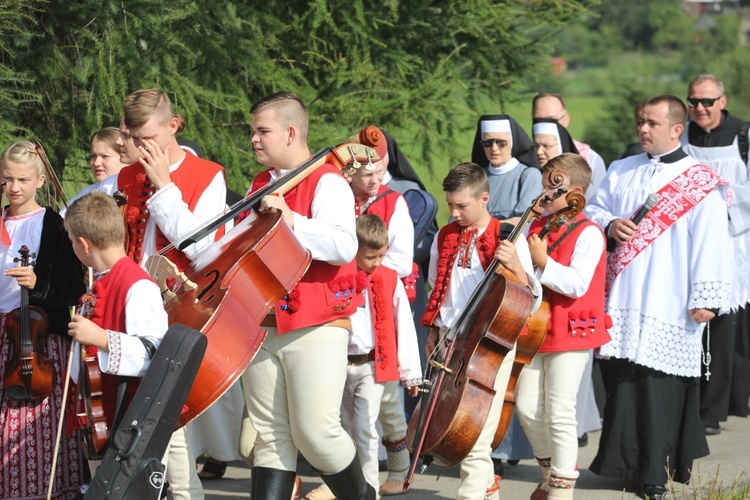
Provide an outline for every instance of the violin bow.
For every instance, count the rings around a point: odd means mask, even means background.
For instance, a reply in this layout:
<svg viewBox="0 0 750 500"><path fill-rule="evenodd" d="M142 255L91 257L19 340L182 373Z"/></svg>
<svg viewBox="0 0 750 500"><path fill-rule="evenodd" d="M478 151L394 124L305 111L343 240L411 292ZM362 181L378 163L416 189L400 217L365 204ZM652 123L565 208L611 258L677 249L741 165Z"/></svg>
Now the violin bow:
<svg viewBox="0 0 750 500"><path fill-rule="evenodd" d="M63 388L62 404L56 437L48 491L47 494L47 500L51 500L55 477L59 448L63 425L67 408L67 400L71 377L74 354L81 346L77 341L73 341L68 358L68 362L66 370L65 382ZM87 291L90 290L93 279L93 269L88 266L88 282ZM74 306L71 306L71 317L75 311Z"/></svg>
<svg viewBox="0 0 750 500"><path fill-rule="evenodd" d="M41 159L48 177L61 201L63 207L67 207L68 203L60 182L51 164L41 143L37 140L34 141L36 150ZM59 205L57 208L59 210L61 207Z"/></svg>

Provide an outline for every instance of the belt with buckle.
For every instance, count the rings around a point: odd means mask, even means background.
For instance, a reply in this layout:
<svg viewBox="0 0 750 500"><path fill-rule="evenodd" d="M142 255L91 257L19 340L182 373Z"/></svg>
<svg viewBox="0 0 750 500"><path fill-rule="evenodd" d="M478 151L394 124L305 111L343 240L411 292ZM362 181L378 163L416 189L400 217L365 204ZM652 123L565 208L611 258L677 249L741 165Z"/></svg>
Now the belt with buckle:
<svg viewBox="0 0 750 500"><path fill-rule="evenodd" d="M369 362L375 360L375 352L373 348L369 353L356 355L348 355L348 363L354 365L362 365Z"/></svg>
<svg viewBox="0 0 750 500"><path fill-rule="evenodd" d="M316 326L329 327L336 327L343 328L349 330L351 323L350 318L346 317L337 319L325 324ZM276 318L275 314L267 314L261 321L260 326L268 328L269 327L276 328L277 326Z"/></svg>

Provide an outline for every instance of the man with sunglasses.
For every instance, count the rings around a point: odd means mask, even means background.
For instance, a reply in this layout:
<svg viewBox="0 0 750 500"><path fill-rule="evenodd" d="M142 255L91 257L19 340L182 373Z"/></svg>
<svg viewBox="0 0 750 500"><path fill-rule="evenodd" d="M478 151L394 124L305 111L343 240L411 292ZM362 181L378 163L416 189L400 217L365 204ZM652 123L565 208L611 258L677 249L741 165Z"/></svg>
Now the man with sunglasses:
<svg viewBox="0 0 750 500"><path fill-rule="evenodd" d="M706 352L701 379L701 417L707 436L721 433L719 422L726 421L728 415L747 417L750 391L750 351L746 346L750 345L748 302L750 302L750 269L747 265L747 250L750 246L750 185L748 181L748 143L748 123L733 116L725 109L728 100L722 82L713 75L703 74L694 78L689 87L687 100L690 118L681 140L687 153L715 170L730 183L733 189L732 205L729 209L729 228L734 276L730 297L730 309L710 322L710 328L703 332L703 348Z"/></svg>

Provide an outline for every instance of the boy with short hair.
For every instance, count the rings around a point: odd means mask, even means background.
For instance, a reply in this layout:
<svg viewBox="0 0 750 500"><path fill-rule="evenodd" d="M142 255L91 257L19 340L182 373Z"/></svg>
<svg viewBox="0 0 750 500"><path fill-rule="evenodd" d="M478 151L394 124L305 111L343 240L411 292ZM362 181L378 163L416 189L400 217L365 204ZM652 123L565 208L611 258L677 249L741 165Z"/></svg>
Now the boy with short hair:
<svg viewBox="0 0 750 500"><path fill-rule="evenodd" d="M113 197L97 191L75 200L68 208L65 225L75 253L83 264L94 269L95 277L91 291L96 298L89 320L79 314L74 315L68 325L68 334L76 341L87 347L89 354L96 355L102 374L102 401L108 433L113 431L120 377L141 377L145 375L154 349L158 347L168 327L168 318L163 306L159 287L140 266L128 257L124 248L125 230L120 211Z"/></svg>
<svg viewBox="0 0 750 500"><path fill-rule="evenodd" d="M604 235L600 227L580 212L565 228L540 238L539 233L554 213L567 207L566 198L562 196L550 202L546 208L549 214L531 224L528 242L537 277L543 285L545 297L550 302L550 313L546 338L531 362L520 374L516 390L516 412L533 448L543 474L543 481L531 495L531 499L572 499L576 479L579 474L576 468L578 446L576 411L576 398L580 382L592 351L611 340L607 331L612 323L604 308L604 291L606 260ZM590 183L591 169L582 156L571 153L565 153L549 160L544 167L543 186L550 189L548 178L553 170L560 169L569 175L568 191L583 194Z"/></svg>
<svg viewBox="0 0 750 500"><path fill-rule="evenodd" d="M490 199L487 176L482 168L472 163L462 163L452 168L442 183L453 221L439 231L431 250L429 276L432 292L421 323L431 328L426 347L428 357L437 344L438 334L454 326L471 295L483 278L486 270L494 259L498 260L524 284L528 286L535 299L533 310L537 308L541 298L541 286L535 278L526 240L522 237L514 244L501 238L501 231L505 235L513 228L490 216L487 206ZM505 393L515 355L515 346L505 357L498 370L494 385L496 395L492 402L487 419L475 445L461 463L461 479L457 496L458 500L499 499L499 478L495 478L491 456L491 446L499 421Z"/></svg>
<svg viewBox="0 0 750 500"><path fill-rule="evenodd" d="M355 442L366 480L377 492L379 488L378 467L378 433L375 426L379 413L386 382L399 380L414 398L418 393L418 386L422 384L422 372L415 331L408 300L404 287L396 272L382 264L388 247L388 233L385 223L378 215L364 214L357 219L357 235L359 246L355 259L360 276L367 282L364 291L366 301L352 314L348 350L347 378L341 408L342 425ZM324 485L307 495L307 499L336 498L328 494Z"/></svg>

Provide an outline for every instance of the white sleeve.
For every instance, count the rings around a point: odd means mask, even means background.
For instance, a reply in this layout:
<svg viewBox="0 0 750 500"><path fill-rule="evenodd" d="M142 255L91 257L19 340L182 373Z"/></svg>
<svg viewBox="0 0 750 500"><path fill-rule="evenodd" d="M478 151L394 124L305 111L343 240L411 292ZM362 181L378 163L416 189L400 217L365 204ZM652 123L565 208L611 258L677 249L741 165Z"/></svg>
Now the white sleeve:
<svg viewBox="0 0 750 500"><path fill-rule="evenodd" d="M430 257L428 269L428 277L427 281L431 288L434 287L437 276L437 269L439 256L438 241L438 237L439 231L435 234L430 250Z"/></svg>
<svg viewBox="0 0 750 500"><path fill-rule="evenodd" d="M416 332L409 302L402 282L397 280L393 301L394 318L396 325L398 357L399 363L399 376L404 386L408 387L422 384L422 371Z"/></svg>
<svg viewBox="0 0 750 500"><path fill-rule="evenodd" d="M606 166L602 157L593 150L589 150L589 160L588 162L591 169L591 182L585 194L588 199L593 197L606 174Z"/></svg>
<svg viewBox="0 0 750 500"><path fill-rule="evenodd" d="M294 212L294 233L301 245L311 251L313 259L326 262L335 265L342 265L351 262L355 257L358 247L358 243L356 235L356 222L354 210L354 196L346 180L338 174L331 173L322 175L316 189L312 205L312 219Z"/></svg>
<svg viewBox="0 0 750 500"><path fill-rule="evenodd" d="M388 225L388 232L389 240L388 249L382 264L396 271L400 279L411 274L414 252L414 227L404 197L399 195L395 208Z"/></svg>
<svg viewBox="0 0 750 500"><path fill-rule="evenodd" d="M187 204L183 201L180 189L173 182L160 189L146 202L150 215L170 242L175 242L215 216L224 213L226 205L226 185L223 172L218 172L204 191L195 206L195 210L191 212ZM213 243L215 235L215 231L202 240L188 247L183 251L191 261L203 249Z"/></svg>
<svg viewBox="0 0 750 500"><path fill-rule="evenodd" d="M150 356L140 339L144 338L153 344L154 348L158 347L168 327L168 320L159 289L155 283L146 279L142 279L133 284L128 292L126 300L126 332L120 332L108 331L109 337L109 352L99 351L99 362L101 372L125 376L144 376L150 362Z"/></svg>
<svg viewBox="0 0 750 500"><path fill-rule="evenodd" d="M604 241L600 229L594 226L589 226L582 230L576 241L569 266L563 265L549 258L543 272L537 270L536 274L541 284L554 291L571 298L579 298L585 294L588 289L597 266L604 250Z"/></svg>
<svg viewBox="0 0 750 500"><path fill-rule="evenodd" d="M534 268L527 241L524 237L519 237L518 241L515 244L518 256L527 275L527 277L534 299L532 310L532 313L536 311L541 303L542 299L542 287L534 272Z"/></svg>
<svg viewBox="0 0 750 500"><path fill-rule="evenodd" d="M613 187L611 183L612 173L614 170L614 165L613 163L592 198L587 198L587 203L584 212L592 221L597 223L604 231L610 223L620 217L613 212L611 195Z"/></svg>

